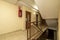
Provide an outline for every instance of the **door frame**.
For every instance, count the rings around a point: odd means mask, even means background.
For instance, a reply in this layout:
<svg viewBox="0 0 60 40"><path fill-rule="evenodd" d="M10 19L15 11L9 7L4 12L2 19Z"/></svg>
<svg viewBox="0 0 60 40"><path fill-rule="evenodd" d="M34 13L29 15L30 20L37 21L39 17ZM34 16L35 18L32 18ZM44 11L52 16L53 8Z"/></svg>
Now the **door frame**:
<svg viewBox="0 0 60 40"><path fill-rule="evenodd" d="M30 39L31 37L31 12L27 11L26 12L26 23L27 35L27 40L29 40L28 36L30 35ZM29 14L30 18L29 16L30 20L30 24L29 22L30 26L29 28L27 25L27 17ZM28 34L28 32L29 32L29 33Z"/></svg>

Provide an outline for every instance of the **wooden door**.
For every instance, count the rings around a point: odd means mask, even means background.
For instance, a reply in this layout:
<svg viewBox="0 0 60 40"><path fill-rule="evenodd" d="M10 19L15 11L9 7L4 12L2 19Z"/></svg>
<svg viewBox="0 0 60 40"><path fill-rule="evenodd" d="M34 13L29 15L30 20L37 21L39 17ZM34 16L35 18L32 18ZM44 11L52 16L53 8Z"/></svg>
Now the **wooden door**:
<svg viewBox="0 0 60 40"><path fill-rule="evenodd" d="M26 29L29 29L31 26L31 12L26 11Z"/></svg>
<svg viewBox="0 0 60 40"><path fill-rule="evenodd" d="M29 40L30 37L31 39L31 12L26 11L26 23L27 35L27 40Z"/></svg>

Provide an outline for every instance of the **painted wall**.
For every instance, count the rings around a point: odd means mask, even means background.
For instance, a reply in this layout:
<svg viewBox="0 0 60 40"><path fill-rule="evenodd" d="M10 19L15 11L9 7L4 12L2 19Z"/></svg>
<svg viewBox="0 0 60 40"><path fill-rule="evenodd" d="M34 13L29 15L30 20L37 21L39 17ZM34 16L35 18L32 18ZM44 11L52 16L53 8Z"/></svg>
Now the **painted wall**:
<svg viewBox="0 0 60 40"><path fill-rule="evenodd" d="M26 22L26 17L25 19L26 15L26 11L28 11L32 13L34 15L34 12L36 12L32 10L32 9L22 5L21 7L22 11L22 17L18 17L18 5L15 5L5 1L0 1L0 34L2 34L15 31L18 30L25 30L26 28L26 24L25 26ZM33 16L33 18L34 17L36 16ZM33 22L33 19L32 20Z"/></svg>
<svg viewBox="0 0 60 40"><path fill-rule="evenodd" d="M58 27L57 36L57 40L60 40L60 0L59 1L59 9L58 20Z"/></svg>
<svg viewBox="0 0 60 40"><path fill-rule="evenodd" d="M60 10L59 12L58 16L59 14L58 19L58 31L57 36L57 40L60 40Z"/></svg>
<svg viewBox="0 0 60 40"><path fill-rule="evenodd" d="M36 3L42 16L44 19L54 18L58 18L59 6L59 0L35 0Z"/></svg>
<svg viewBox="0 0 60 40"><path fill-rule="evenodd" d="M30 7L27 7L27 6L23 6L24 11L23 12L25 12L26 13L26 11L31 12L31 22L33 22L36 21L36 11L33 10L33 8ZM25 15L26 15L26 14ZM26 16L25 16L26 17ZM26 20L26 19L25 20Z"/></svg>
<svg viewBox="0 0 60 40"><path fill-rule="evenodd" d="M22 17L18 17L18 6L17 5L11 4L12 3L6 2L6 1L0 1L0 40L27 40L27 31L26 31L26 25L25 24L26 24L26 18L25 17L26 17L26 11L28 11L31 12L31 18L32 20L31 20L31 23L32 21L35 21L36 18L35 11L28 7L27 7L23 5L21 6L21 9L22 9ZM16 32L13 32L13 31L16 31ZM9 33L9 32L12 32L12 33ZM8 34L5 34L5 33L8 33ZM3 34L1 35L1 34ZM17 30L17 31L16 30ZM18 30L19 30L19 31ZM21 31L20 30L21 30Z"/></svg>
<svg viewBox="0 0 60 40"><path fill-rule="evenodd" d="M18 6L16 5L14 5L10 3L4 1L0 1L0 34L11 32L17 30L25 30L25 22L24 18L25 20L25 15L21 14L24 16L20 17L22 18L18 17ZM23 11L23 8L22 9Z"/></svg>

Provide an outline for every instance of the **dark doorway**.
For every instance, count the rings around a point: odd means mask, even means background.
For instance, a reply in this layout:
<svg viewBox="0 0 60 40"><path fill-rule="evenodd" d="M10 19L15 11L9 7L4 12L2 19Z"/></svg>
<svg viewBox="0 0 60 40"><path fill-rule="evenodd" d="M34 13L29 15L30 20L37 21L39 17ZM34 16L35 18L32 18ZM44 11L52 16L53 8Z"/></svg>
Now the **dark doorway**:
<svg viewBox="0 0 60 40"><path fill-rule="evenodd" d="M54 30L48 29L48 39L54 40Z"/></svg>
<svg viewBox="0 0 60 40"><path fill-rule="evenodd" d="M38 28L38 14L36 14L36 25Z"/></svg>

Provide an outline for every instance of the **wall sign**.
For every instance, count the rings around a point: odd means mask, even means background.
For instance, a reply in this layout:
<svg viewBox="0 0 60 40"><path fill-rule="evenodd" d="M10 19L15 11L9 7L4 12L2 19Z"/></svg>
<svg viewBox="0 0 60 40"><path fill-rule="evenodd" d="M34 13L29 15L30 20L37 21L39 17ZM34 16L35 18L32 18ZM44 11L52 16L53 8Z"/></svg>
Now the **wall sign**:
<svg viewBox="0 0 60 40"><path fill-rule="evenodd" d="M20 7L18 9L18 17L22 17L22 11Z"/></svg>

